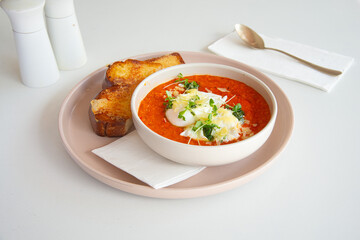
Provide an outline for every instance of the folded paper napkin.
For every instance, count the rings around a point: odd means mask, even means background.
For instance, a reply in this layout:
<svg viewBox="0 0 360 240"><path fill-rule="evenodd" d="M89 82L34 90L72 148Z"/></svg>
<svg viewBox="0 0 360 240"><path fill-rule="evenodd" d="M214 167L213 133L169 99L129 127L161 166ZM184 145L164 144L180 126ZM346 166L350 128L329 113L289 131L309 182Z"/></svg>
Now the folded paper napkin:
<svg viewBox="0 0 360 240"><path fill-rule="evenodd" d="M308 46L286 40L268 37L261 34L260 35L264 40L265 46L279 49L318 65L329 68L342 71L343 73L337 76L332 76L318 71L309 67L290 57L276 51L270 50L263 50L251 48L244 44L235 31L234 31L209 46L208 49L216 54L242 62L260 70L266 72L282 77L300 82L320 89L328 92L332 89L350 67L354 59L350 57L345 56Z"/></svg>
<svg viewBox="0 0 360 240"><path fill-rule="evenodd" d="M157 154L144 143L135 130L125 136L103 147L92 150L91 151L111 164L119 168L156 189L162 188L176 183L186 179L198 173L206 167L198 166L189 166L173 162Z"/></svg>

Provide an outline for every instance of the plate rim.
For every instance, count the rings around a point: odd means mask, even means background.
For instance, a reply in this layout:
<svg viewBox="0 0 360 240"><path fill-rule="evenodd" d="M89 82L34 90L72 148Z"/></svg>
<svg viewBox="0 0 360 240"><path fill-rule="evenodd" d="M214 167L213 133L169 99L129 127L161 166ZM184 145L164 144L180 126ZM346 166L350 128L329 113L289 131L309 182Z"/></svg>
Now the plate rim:
<svg viewBox="0 0 360 240"><path fill-rule="evenodd" d="M173 188L169 186L165 188L155 189L147 185L141 185L112 177L103 173L102 172L87 165L87 163L82 161L80 157L74 152L65 135L64 116L68 103L80 87L88 81L89 78L106 70L106 66L101 67L87 75L79 82L75 85L67 95L62 104L59 112L58 127L63 145L70 156L82 169L97 180L117 189L140 196L171 199L202 197L203 196L211 195L229 190L248 182L266 170L274 161L287 145L293 132L294 124L294 116L292 107L288 98L281 88L269 77L250 66L240 62L224 57L209 53L188 51L176 51L180 54L202 56L206 58L214 58L218 60L227 61L234 64L237 69L240 66L251 69L256 73L256 77L264 78L271 83L270 89L276 88L277 92L281 93L288 104L289 115L291 116L291 123L288 133L284 139L282 144L273 155L266 160L266 161L255 168L237 177L212 184L202 186L181 188ZM122 59L134 58L132 59L144 59L158 56L170 53L175 51L163 51L161 52L157 52L147 53ZM228 65L228 64L221 63L221 64Z"/></svg>

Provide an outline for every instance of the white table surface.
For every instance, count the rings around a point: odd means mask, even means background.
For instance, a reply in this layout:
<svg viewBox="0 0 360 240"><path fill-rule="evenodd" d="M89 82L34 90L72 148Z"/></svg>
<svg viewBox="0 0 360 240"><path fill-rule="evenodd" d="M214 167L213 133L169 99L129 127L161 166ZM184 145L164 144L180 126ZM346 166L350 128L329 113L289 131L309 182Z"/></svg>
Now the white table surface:
<svg viewBox="0 0 360 240"><path fill-rule="evenodd" d="M79 70L61 72L59 82L49 87L34 90L25 86L20 82L15 45L10 24L4 12L0 12L0 239L219 239L360 239L360 67L360 0L333 1L317 0L288 1L284 0L267 1L263 0L181 1L125 1L108 0L102 1L76 0L75 5L88 56L88 63ZM235 23L245 23L263 34L284 38L356 58L354 64L338 85L329 93L285 79L270 77L280 86L290 99L295 114L295 124L292 137L285 149L271 166L261 175L247 184L223 193L200 198L180 200L168 200L143 197L120 191L98 181L87 174L70 158L62 144L58 130L58 113L63 100L76 83L93 71L116 60L144 53L162 51L189 51L208 52L207 46L216 40L232 31Z"/></svg>

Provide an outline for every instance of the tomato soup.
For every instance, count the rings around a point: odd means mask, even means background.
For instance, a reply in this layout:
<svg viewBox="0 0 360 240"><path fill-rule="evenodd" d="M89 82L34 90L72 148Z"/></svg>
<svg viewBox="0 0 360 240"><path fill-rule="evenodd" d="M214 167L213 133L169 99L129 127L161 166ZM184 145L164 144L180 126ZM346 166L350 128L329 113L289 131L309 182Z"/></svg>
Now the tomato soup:
<svg viewBox="0 0 360 240"><path fill-rule="evenodd" d="M227 100L226 105L233 106L240 103L242 111L244 112L244 120L241 127L246 130L237 139L226 142L217 142L197 140L181 135L185 128L176 126L170 123L166 117L166 99L169 91L175 94L182 94L185 90L181 84L177 84L179 79L174 79L158 86L151 90L142 101L139 107L138 115L145 125L155 132L164 137L178 142L196 145L212 145L227 144L245 139L259 132L266 126L270 119L271 115L269 107L264 98L255 90L242 82L223 77L207 75L195 75L183 77L189 82L197 82L199 91L211 93L222 96L227 96Z"/></svg>

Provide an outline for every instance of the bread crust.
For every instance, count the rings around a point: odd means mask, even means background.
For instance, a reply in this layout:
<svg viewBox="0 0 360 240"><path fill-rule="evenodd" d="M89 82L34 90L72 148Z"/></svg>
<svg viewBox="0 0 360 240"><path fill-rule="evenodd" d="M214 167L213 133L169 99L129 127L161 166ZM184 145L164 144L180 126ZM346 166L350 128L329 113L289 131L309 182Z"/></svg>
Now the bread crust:
<svg viewBox="0 0 360 240"><path fill-rule="evenodd" d="M108 87L122 83L133 84L137 84L153 73L162 69L173 66L185 63L180 54L176 52L169 54L146 60L142 61L132 59L128 59L124 61L118 61L108 66L106 73L105 78L103 85L102 84L103 89Z"/></svg>
<svg viewBox="0 0 360 240"><path fill-rule="evenodd" d="M123 136L126 134L132 125L132 120L130 108L130 103L132 94L136 86L127 84L120 84L122 85L117 85L104 89L91 101L89 109L89 118L93 129L96 134L100 136L116 137Z"/></svg>
<svg viewBox="0 0 360 240"><path fill-rule="evenodd" d="M165 68L185 63L180 54L176 52L170 54L146 60L145 61L145 62L154 63L160 63L162 66L162 68Z"/></svg>
<svg viewBox="0 0 360 240"><path fill-rule="evenodd" d="M91 125L95 133L100 136L117 137L124 136L132 126L132 119L130 105L132 94L135 89L140 82L153 73L160 70L168 67L185 63L180 54L175 52L170 54L142 61L132 59L128 59L124 61L118 61L108 66L102 86L103 90L91 101L88 113Z"/></svg>
<svg viewBox="0 0 360 240"><path fill-rule="evenodd" d="M111 86L125 83L126 84L138 84L148 76L157 71L162 69L162 65L159 63L150 62L142 61L132 59L128 59L125 61L119 61L115 62L109 66L106 72L106 75L103 87L104 88Z"/></svg>

